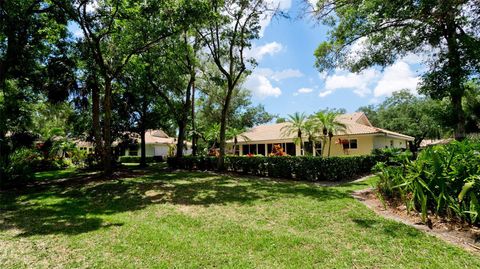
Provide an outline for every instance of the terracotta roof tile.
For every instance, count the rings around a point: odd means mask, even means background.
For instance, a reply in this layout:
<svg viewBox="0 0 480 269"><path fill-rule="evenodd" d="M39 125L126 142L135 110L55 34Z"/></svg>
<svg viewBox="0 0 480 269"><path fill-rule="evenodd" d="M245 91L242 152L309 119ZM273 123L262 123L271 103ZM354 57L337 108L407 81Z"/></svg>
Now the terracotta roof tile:
<svg viewBox="0 0 480 269"><path fill-rule="evenodd" d="M337 116L337 120L338 120L346 125L346 129L347 130L335 133L335 135L346 135L369 134L385 134L400 137L409 140L413 140L413 137L379 128L374 127L370 125L366 125L365 122L370 124L366 116L362 119L365 113L359 112ZM262 125L254 127L237 137L238 142L253 141L277 140L286 139L292 139L296 137L296 133L286 136L283 128L289 125L289 123L279 123L275 124ZM244 137L248 137L247 141Z"/></svg>

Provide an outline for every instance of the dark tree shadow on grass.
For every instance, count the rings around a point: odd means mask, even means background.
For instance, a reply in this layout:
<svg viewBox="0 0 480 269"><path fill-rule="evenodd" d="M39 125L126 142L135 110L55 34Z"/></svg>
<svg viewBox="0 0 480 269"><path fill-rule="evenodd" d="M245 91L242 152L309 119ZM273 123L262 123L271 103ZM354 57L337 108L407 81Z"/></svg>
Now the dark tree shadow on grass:
<svg viewBox="0 0 480 269"><path fill-rule="evenodd" d="M397 237L402 238L406 236L411 237L416 237L421 235L422 233L417 230L397 222L389 221L383 221L381 222L377 220L365 218L355 218L351 220L360 227L366 229L370 229L381 232L388 236L396 238Z"/></svg>
<svg viewBox="0 0 480 269"><path fill-rule="evenodd" d="M15 190L0 192L0 232L12 229L17 229L21 232L16 236L24 236L55 234L64 234L73 235L110 227L123 225L123 223L110 223L100 216L115 214L123 212L141 210L152 204L163 204L194 205L201 206L239 204L248 205L258 201L269 201L282 198L297 197L306 197L320 201L349 198L348 193L331 188L320 187L305 183L291 182L282 182L254 179L237 179L226 176L220 176L204 173L178 172L174 173L164 172L154 172L126 178L119 178L112 180L107 180L99 178L73 178L71 182L64 180L22 190Z"/></svg>

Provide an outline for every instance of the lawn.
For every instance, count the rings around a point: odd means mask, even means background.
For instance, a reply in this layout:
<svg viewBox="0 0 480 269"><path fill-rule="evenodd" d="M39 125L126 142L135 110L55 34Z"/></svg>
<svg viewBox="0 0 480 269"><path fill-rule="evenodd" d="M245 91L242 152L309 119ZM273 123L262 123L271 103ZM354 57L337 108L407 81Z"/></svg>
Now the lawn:
<svg viewBox="0 0 480 269"><path fill-rule="evenodd" d="M94 180L87 183L76 180L71 184L45 186L20 193L0 192L0 268L86 268L192 268L207 267L264 268L480 268L480 257L402 224L379 217L348 195L351 190L368 188L372 181L331 187L323 187L307 183L274 181L262 179L221 176L205 173L168 172L153 170L144 174L108 181ZM48 180L49 174L42 174L42 180ZM59 178L58 173L51 173L50 177ZM65 175L70 176L73 172L68 170Z"/></svg>

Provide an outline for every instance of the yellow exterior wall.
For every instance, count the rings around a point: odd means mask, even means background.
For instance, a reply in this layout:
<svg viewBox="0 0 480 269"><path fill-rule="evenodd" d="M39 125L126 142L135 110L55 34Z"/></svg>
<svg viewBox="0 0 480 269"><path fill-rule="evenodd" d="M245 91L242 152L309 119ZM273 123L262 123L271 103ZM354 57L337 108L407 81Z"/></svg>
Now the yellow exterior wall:
<svg viewBox="0 0 480 269"><path fill-rule="evenodd" d="M332 140L330 156L349 156L364 155L368 155L372 153L373 147L373 136L368 136L362 135L364 136L336 136L332 138ZM338 138L343 139L357 139L357 149L348 149L344 150L342 144L337 144ZM323 156L328 156L328 146L329 148L328 139L325 147L325 151L323 152Z"/></svg>
<svg viewBox="0 0 480 269"><path fill-rule="evenodd" d="M365 135L337 136L333 137L330 152L330 156L350 156L367 155L371 154L373 149L382 148L390 148L391 142L393 140L393 148L407 148L407 140L385 136L383 135L373 134L371 135ZM242 146L245 144L264 144L287 143L293 142L292 140L282 139L283 140L259 141L251 141L236 144L240 147L240 155L242 155ZM357 149L348 149L344 150L342 144L337 144L338 139L357 139ZM328 138L324 149L323 156L328 156ZM228 142L227 150L231 155L232 153L233 144ZM300 145L296 145L296 155L299 156L301 155ZM308 140L305 139L304 142Z"/></svg>
<svg viewBox="0 0 480 269"><path fill-rule="evenodd" d="M393 143L393 148L407 148L408 144L407 140L395 138L384 136L378 136L374 137L374 148L378 149L379 148L392 148L391 144L392 141Z"/></svg>

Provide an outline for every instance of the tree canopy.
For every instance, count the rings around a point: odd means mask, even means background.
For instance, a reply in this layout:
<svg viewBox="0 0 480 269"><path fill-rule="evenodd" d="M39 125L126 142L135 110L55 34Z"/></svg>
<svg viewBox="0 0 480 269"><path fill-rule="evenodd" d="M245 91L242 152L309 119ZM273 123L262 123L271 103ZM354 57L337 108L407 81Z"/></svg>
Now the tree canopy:
<svg viewBox="0 0 480 269"><path fill-rule="evenodd" d="M421 84L421 91L437 98L450 97L455 118L455 136L459 139L465 138L465 117L461 104L467 81L473 77L478 77L480 69L480 33L478 22L480 18L480 11L477 0L457 1L453 0L439 1L388 1L370 0L366 1L320 0L316 6L316 14L323 23L331 27L327 41L321 43L315 52L317 68L321 71L337 68L345 68L354 72L358 72L370 67L391 65L397 60L411 53L423 55L428 55L427 70L423 76Z"/></svg>

